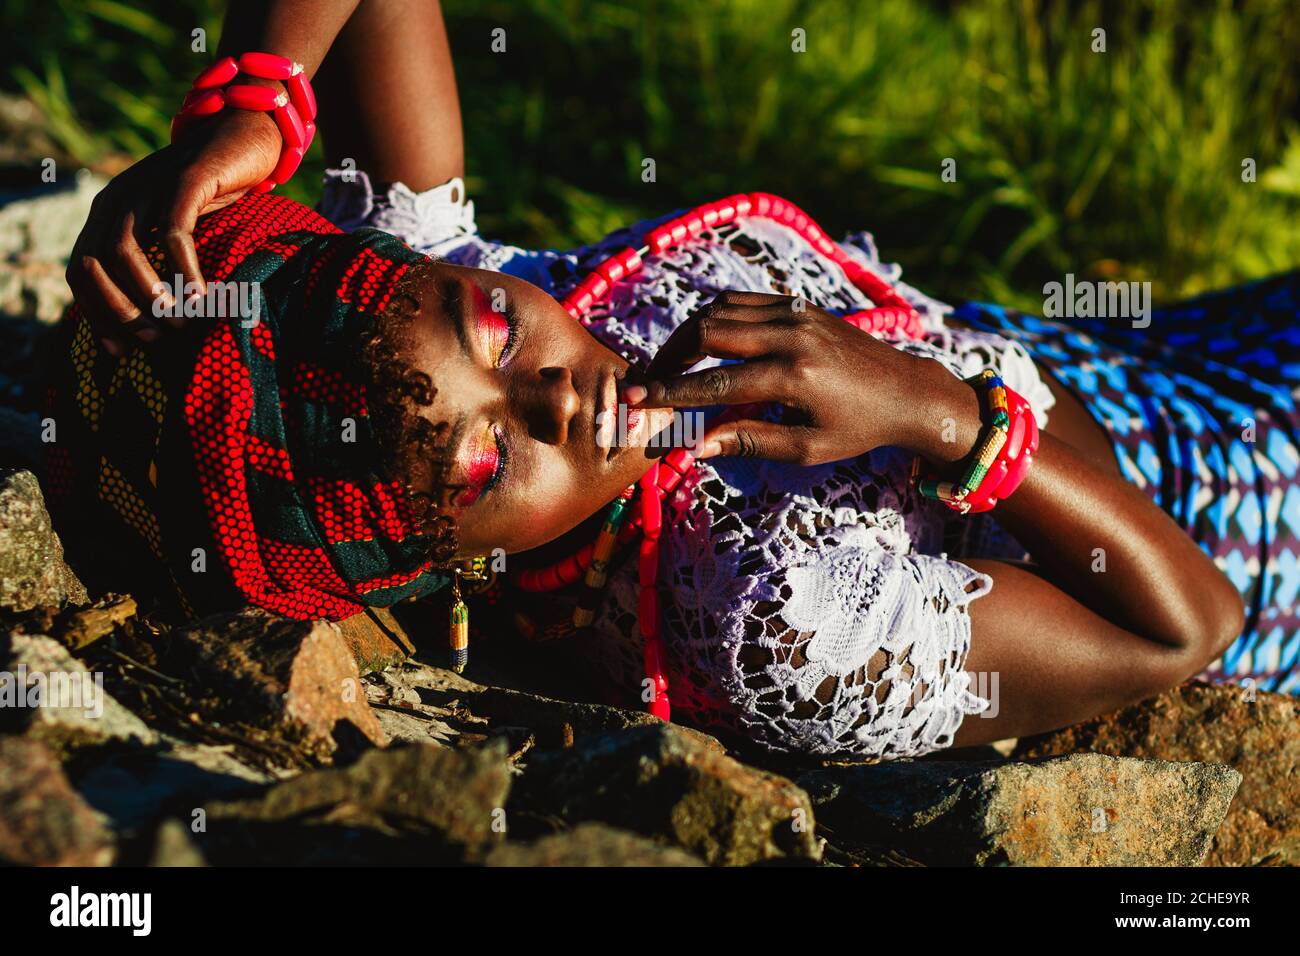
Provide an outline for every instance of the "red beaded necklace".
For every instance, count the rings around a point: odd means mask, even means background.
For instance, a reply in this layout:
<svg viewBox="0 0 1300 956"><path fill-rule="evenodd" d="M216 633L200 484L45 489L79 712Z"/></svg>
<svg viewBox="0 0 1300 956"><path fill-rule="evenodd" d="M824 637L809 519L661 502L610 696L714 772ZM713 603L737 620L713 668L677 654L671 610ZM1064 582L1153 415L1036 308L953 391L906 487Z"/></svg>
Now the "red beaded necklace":
<svg viewBox="0 0 1300 956"><path fill-rule="evenodd" d="M647 254L661 254L708 229L744 216L767 218L794 229L816 249L842 269L849 281L875 303L874 307L843 316L844 320L869 333L917 340L923 335L917 310L892 287L848 255L821 227L794 204L766 192L733 195L695 208L650 230L641 249L625 248L597 265L561 302L566 312L585 325L593 324L589 313L594 304L607 298L614 284L638 272ZM686 448L678 448L654 463L638 482L640 494L634 515L616 530L617 544L625 544L641 534L639 557L639 627L644 643L645 674L653 689L647 710L666 721L671 719L657 584L663 504L697 460ZM525 570L514 577L518 587L529 592L546 592L579 582L597 559L598 540L559 562L543 568ZM618 503L619 508L633 492L629 487Z"/></svg>

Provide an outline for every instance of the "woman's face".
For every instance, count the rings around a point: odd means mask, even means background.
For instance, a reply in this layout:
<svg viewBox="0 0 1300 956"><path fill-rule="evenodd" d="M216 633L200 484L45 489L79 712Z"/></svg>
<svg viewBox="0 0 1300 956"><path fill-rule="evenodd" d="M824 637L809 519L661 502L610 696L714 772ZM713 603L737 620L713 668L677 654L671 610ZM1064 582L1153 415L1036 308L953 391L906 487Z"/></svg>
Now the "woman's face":
<svg viewBox="0 0 1300 956"><path fill-rule="evenodd" d="M404 360L430 376L437 392L432 405L418 409L431 423L449 424L447 484L465 486L454 499L460 556L485 555L499 547L512 554L547 543L572 528L641 477L652 462L646 440L670 424L672 410L627 411L625 435L617 430L621 387L629 363L599 343L551 297L529 282L488 271L435 263L422 267L413 287L415 300L409 338L400 344Z"/></svg>

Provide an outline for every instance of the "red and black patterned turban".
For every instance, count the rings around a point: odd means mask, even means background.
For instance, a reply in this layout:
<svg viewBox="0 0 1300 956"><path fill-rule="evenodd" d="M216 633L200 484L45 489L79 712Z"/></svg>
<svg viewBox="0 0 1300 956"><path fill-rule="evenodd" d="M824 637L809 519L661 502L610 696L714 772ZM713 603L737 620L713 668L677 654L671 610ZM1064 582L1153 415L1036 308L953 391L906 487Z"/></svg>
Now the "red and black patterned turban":
<svg viewBox="0 0 1300 956"><path fill-rule="evenodd" d="M387 605L436 590L447 582L434 568L400 485L386 475L368 415L360 346L404 272L426 259L392 236L372 229L346 235L310 210L281 196L251 196L200 221L194 236L205 280L258 289L256 318L236 315L192 319L189 327L117 360L104 351L75 305L66 317L67 338L54 380L52 397L57 436L47 458L50 498L62 531L69 521L94 532L101 550L109 541L116 554L88 555L81 561L144 562L154 576L175 586L183 610L192 614L249 603L296 618L345 619L369 605Z"/></svg>

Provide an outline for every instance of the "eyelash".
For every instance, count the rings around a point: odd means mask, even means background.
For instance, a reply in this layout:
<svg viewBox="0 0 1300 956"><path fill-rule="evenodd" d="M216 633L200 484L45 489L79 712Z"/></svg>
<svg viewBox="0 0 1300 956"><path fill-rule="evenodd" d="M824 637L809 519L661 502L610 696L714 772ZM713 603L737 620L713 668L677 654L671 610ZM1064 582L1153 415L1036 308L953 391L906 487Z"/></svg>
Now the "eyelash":
<svg viewBox="0 0 1300 956"><path fill-rule="evenodd" d="M507 447L499 431L494 427L493 434L496 445L498 457L498 465L483 487L482 494L486 494L501 481L506 472L509 456Z"/></svg>
<svg viewBox="0 0 1300 956"><path fill-rule="evenodd" d="M507 329L507 337L506 342L497 360L497 367L500 368L507 364L513 353L517 339L517 322L512 303L507 302L505 311L501 313Z"/></svg>

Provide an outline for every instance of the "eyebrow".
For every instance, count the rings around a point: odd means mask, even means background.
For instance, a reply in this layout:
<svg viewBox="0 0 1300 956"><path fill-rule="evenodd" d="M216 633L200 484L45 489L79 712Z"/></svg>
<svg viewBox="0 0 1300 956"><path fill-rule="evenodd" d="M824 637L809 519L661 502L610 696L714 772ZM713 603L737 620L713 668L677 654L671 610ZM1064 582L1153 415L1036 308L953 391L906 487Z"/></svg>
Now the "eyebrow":
<svg viewBox="0 0 1300 956"><path fill-rule="evenodd" d="M454 454L447 457L443 469L443 484L448 485L454 467L462 465L460 455L463 445L464 434L467 424L467 416L462 412L458 417L452 431L448 447L452 449Z"/></svg>
<svg viewBox="0 0 1300 956"><path fill-rule="evenodd" d="M469 332L466 326L467 304L465 300L464 287L462 281L452 281L450 293L444 293L444 300L450 300L449 304L453 313L453 327L463 353L467 358L471 358L471 345L469 339Z"/></svg>

